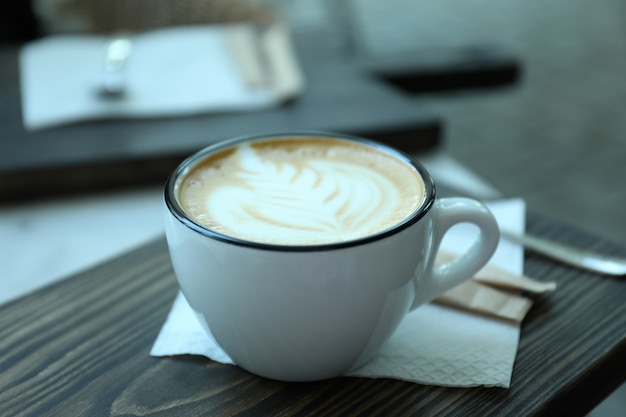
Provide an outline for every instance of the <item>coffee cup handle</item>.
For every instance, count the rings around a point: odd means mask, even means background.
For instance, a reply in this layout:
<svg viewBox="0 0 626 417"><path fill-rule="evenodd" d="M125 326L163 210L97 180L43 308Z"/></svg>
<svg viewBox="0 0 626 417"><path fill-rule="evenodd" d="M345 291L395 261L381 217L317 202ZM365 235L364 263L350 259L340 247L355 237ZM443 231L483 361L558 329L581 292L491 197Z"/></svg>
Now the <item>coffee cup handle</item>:
<svg viewBox="0 0 626 417"><path fill-rule="evenodd" d="M416 277L417 292L410 310L431 301L442 294L470 278L484 266L492 256L498 246L500 235L498 224L494 216L485 205L475 200L466 198L447 198L436 200L432 210L432 221L433 245L427 261L426 272L422 277ZM470 223L478 226L479 232L477 239L466 252L450 262L435 267L435 258L444 237L450 228L461 223Z"/></svg>

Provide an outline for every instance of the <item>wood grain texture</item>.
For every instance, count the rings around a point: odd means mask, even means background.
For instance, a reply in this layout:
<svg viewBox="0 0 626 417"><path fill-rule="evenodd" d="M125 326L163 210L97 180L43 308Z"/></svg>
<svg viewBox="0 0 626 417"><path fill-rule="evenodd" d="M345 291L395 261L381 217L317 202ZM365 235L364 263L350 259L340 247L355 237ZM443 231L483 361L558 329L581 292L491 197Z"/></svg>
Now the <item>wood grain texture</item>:
<svg viewBox="0 0 626 417"><path fill-rule="evenodd" d="M619 279L602 277L556 264L536 256L527 255L525 268L529 276L558 282L557 292L535 298L535 303L522 326L522 334L510 389L492 388L442 388L386 379L341 378L311 383L283 383L254 376L234 366L222 365L201 357L187 356L161 359L150 357L149 351L177 293L177 286L163 238L141 248L17 300L0 308L0 416L187 416L191 415L300 416L319 415L420 416L584 415L626 378L626 283ZM530 216L528 226L533 232L613 255L626 255L626 250L614 244L538 216Z"/></svg>

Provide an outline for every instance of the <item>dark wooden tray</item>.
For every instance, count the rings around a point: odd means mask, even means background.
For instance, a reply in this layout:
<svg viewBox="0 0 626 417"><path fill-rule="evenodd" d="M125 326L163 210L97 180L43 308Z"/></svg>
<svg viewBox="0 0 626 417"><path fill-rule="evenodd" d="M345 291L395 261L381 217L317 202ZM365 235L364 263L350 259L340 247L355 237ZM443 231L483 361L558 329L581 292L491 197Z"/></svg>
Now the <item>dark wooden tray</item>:
<svg viewBox="0 0 626 417"><path fill-rule="evenodd" d="M340 378L314 383L283 383L257 377L233 366L222 365L201 357L152 358L149 352L176 295L177 287L164 240L160 239L145 246L0 307L0 416L130 416L248 415L253 416L300 415L422 415L502 416L553 415L583 416L626 379L626 285L623 279L603 277L563 266L533 255L526 255L525 269L528 274L542 280L555 280L560 287L552 294L538 297L522 326L521 338L510 389L492 388L444 388L383 379ZM626 255L626 249L605 240L532 214L528 220L529 231L613 255Z"/></svg>

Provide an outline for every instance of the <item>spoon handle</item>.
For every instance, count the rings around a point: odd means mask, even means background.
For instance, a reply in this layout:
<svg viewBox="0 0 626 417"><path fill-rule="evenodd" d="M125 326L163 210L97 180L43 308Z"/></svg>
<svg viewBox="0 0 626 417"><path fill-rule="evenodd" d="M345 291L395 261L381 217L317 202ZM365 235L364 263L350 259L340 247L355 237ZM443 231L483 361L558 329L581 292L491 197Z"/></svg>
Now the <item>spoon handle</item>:
<svg viewBox="0 0 626 417"><path fill-rule="evenodd" d="M105 46L105 50L103 66L103 75L101 89L101 94L110 97L117 97L123 95L125 91L125 77L124 70L132 50L132 44L129 38L122 36L117 36L109 40Z"/></svg>
<svg viewBox="0 0 626 417"><path fill-rule="evenodd" d="M615 276L622 276L626 275L626 259L622 258L606 256L580 249L544 238L525 234L523 235L503 230L501 230L501 235L508 240L513 241L537 253L542 254L570 265L594 272Z"/></svg>

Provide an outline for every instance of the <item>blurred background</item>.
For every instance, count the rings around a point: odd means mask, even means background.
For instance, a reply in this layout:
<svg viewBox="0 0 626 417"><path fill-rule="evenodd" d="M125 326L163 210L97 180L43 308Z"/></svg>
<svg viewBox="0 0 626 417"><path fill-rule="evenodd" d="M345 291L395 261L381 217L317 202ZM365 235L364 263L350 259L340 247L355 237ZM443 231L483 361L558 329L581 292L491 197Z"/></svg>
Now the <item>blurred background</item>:
<svg viewBox="0 0 626 417"><path fill-rule="evenodd" d="M624 185L626 174L626 3L619 0L599 0L592 3L583 0L528 2L516 0L489 1L433 0L353 0L345 2L274 1L288 10L299 25L333 25L326 3L347 3L355 21L352 28L358 53L384 56L394 53L414 62L418 52L447 51L496 47L519 65L520 74L517 80L500 88L470 88L441 92L416 92L413 97L444 120L443 148L458 160L482 176L506 196L523 196L531 207L556 218L599 233L626 245L626 189Z"/></svg>
<svg viewBox="0 0 626 417"><path fill-rule="evenodd" d="M424 114L441 123L437 141L427 141L424 152L443 151L480 176L504 196L525 198L529 209L626 245L626 162L626 2L619 0L546 0L539 2L516 0L487 1L437 0L258 0L276 8L287 21L296 36L326 36L336 54L347 57L373 73L377 83L383 84L400 97L420 121ZM11 1L0 5L0 39L7 44L33 39L42 35L42 28L33 17L33 10L26 1ZM625 415L626 411L626 388L622 388L591 414L596 417ZM0 114L10 112L9 103L0 103ZM13 63L0 62L1 67Z"/></svg>
<svg viewBox="0 0 626 417"><path fill-rule="evenodd" d="M229 2L244 10L247 4L270 4L290 23L293 33L327 37L338 54L375 68L374 74L393 72L394 65L418 80L414 88L389 84L404 100L415 104L415 119L425 114L437 118L442 128L437 145L484 178L506 196L524 196L531 207L585 229L596 231L618 242L626 243L626 222L623 218L626 143L626 3L620 0L568 1L547 0L536 4L515 0L464 2L460 0L390 0L383 2L371 0L259 0ZM29 2L3 2L0 12L0 39L4 42L22 41L42 36L52 17L42 9L41 4L62 5L70 9L78 4L113 4L96 0L35 0L29 8ZM472 66L483 79L463 77L463 69ZM432 75L438 71L459 74L438 82ZM6 114L12 110L6 101L1 108ZM173 15L181 7L168 6ZM194 0L187 3L208 3ZM162 0L158 4L173 4ZM4 62L5 67L16 63Z"/></svg>

